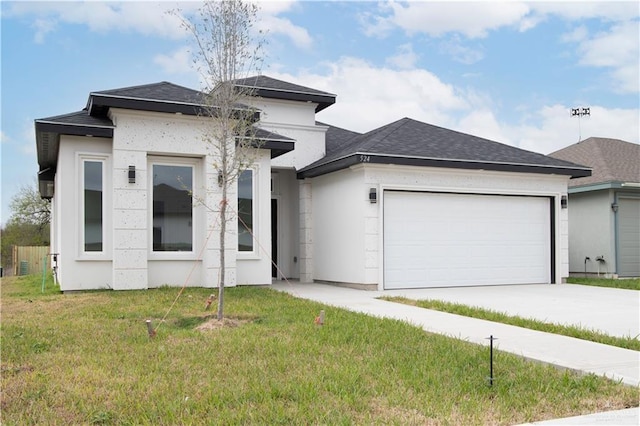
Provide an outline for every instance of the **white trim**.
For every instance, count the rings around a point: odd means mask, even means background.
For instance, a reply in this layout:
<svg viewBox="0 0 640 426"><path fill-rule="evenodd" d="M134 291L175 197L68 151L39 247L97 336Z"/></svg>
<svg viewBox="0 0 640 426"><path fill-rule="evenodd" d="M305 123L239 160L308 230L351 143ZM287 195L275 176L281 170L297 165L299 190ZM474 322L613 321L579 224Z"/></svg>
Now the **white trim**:
<svg viewBox="0 0 640 426"><path fill-rule="evenodd" d="M93 98L97 97L101 97L115 99L120 99L142 101L163 104L185 105L190 106L207 106L203 103L183 102L179 101L167 100L163 100L147 98L128 96L108 94L97 92L90 92L91 102L91 106L93 106Z"/></svg>
<svg viewBox="0 0 640 426"><path fill-rule="evenodd" d="M202 183L202 159L195 157L169 156L163 156L147 155L147 163L148 213L147 212L148 257L148 261L159 260L192 260L197 259L198 252L202 243L202 239L201 235L204 231L204 221L202 217L202 206L197 202L192 200L191 233L191 251L154 251L153 246L153 165L175 166L190 167L192 175L192 186L191 190L194 197L201 197L200 190Z"/></svg>
<svg viewBox="0 0 640 426"><path fill-rule="evenodd" d="M43 124L49 124L63 126L82 127L86 127L106 129L115 129L115 126L111 125L104 125L88 124L72 123L56 121L35 120L36 123ZM75 136L80 136L79 134Z"/></svg>
<svg viewBox="0 0 640 426"><path fill-rule="evenodd" d="M76 185L77 191L75 211L77 212L78 222L76 228L76 241L77 245L76 260L83 261L94 261L98 260L111 261L112 247L111 241L112 237L112 209L111 194L112 190L111 155L88 152L76 152ZM84 208L85 204L84 193L84 164L87 162L99 162L102 166L102 251L84 251L85 243Z"/></svg>
<svg viewBox="0 0 640 426"><path fill-rule="evenodd" d="M382 248L378 251L378 290L383 292L384 288L384 207L385 199L384 195L385 191L403 191L422 192L445 193L454 193L474 195L496 195L519 196L551 197L550 203L554 205L554 215L553 220L555 224L554 234L555 244L555 275L554 279L556 284L562 283L562 245L560 242L562 237L561 232L561 223L562 219L560 202L561 196L566 194L553 191L514 190L495 188L482 187L474 188L450 187L443 188L439 187L435 188L431 186L419 185L383 184L373 185L372 183L371 187L377 186L378 226L378 247Z"/></svg>
<svg viewBox="0 0 640 426"><path fill-rule="evenodd" d="M237 241L236 246L237 260L257 260L262 258L261 254L261 250L259 246L259 211L258 207L260 202L258 181L260 177L259 173L260 169L258 164L254 164L251 166L246 168L245 170L252 170L252 229L253 249L250 251L239 251ZM236 213L238 213L238 181L240 177L239 174L236 180L236 203L235 205ZM236 240L238 240L240 232L239 233L239 225L236 234Z"/></svg>

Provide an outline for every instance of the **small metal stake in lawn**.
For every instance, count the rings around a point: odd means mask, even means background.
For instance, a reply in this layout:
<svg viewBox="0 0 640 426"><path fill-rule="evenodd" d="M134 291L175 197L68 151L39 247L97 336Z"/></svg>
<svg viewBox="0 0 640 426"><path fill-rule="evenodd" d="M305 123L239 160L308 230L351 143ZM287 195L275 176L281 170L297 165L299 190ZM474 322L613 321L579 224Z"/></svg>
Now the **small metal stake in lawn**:
<svg viewBox="0 0 640 426"><path fill-rule="evenodd" d="M150 338L152 338L156 335L156 331L153 328L151 320L146 320L147 330Z"/></svg>
<svg viewBox="0 0 640 426"><path fill-rule="evenodd" d="M490 337L486 339L490 340L490 375L488 378L490 387L492 386L494 381L493 368L493 341L498 339L493 337L493 335L490 335Z"/></svg>

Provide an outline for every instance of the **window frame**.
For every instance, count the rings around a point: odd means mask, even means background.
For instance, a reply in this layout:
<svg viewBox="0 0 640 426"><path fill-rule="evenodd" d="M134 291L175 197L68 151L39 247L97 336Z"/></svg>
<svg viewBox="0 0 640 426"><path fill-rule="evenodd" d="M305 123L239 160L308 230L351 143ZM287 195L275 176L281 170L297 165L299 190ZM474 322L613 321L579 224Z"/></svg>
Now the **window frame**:
<svg viewBox="0 0 640 426"><path fill-rule="evenodd" d="M111 184L110 155L87 152L78 152L76 155L77 173L76 179L77 197L78 202L76 211L78 215L77 236L76 240L78 245L77 254L77 260L111 260L111 196L110 198ZM101 226L102 242L102 249L99 251L85 251L85 244L86 231L85 226L85 164L89 162L101 163L102 193L102 222Z"/></svg>
<svg viewBox="0 0 640 426"><path fill-rule="evenodd" d="M194 197L199 197L201 162L201 158L186 157L164 156L149 155L147 158L148 176L147 175L148 186L148 260L191 260L196 259L197 253L202 243L200 236L203 222L200 217L200 211ZM153 170L154 165L166 166L187 167L191 167L192 197L191 222L191 250L187 251L154 251L154 233L154 224L153 210L154 202L153 195L154 189L153 185L154 181Z"/></svg>
<svg viewBox="0 0 640 426"><path fill-rule="evenodd" d="M259 170L258 165L253 165L242 170L241 173L250 170L252 173L252 180L251 184L252 196L252 234L259 240L260 233L259 218L259 194L258 190ZM251 251L240 251L239 248L240 224L236 216L237 227L238 226L236 233L237 237L236 250L238 260L254 260L260 258L260 249L257 241L253 239L253 246ZM240 173L236 181L236 211L239 215L239 191L238 184L240 177Z"/></svg>

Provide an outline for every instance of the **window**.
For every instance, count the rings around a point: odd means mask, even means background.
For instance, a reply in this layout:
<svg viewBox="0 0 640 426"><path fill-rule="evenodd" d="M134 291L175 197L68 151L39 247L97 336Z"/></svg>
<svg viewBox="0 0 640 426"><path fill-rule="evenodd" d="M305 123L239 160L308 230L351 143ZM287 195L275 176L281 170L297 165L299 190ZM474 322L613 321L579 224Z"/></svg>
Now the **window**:
<svg viewBox="0 0 640 426"><path fill-rule="evenodd" d="M87 160L83 160L83 218L84 252L103 252L103 161Z"/></svg>
<svg viewBox="0 0 640 426"><path fill-rule="evenodd" d="M238 251L243 252L250 252L254 251L254 241L253 234L254 230L253 221L254 216L253 207L254 205L253 180L254 171L250 169L242 171L238 179Z"/></svg>
<svg viewBox="0 0 640 426"><path fill-rule="evenodd" d="M153 252L193 252L193 207L192 198L194 165L152 164L152 180L153 190L152 201L153 233Z"/></svg>

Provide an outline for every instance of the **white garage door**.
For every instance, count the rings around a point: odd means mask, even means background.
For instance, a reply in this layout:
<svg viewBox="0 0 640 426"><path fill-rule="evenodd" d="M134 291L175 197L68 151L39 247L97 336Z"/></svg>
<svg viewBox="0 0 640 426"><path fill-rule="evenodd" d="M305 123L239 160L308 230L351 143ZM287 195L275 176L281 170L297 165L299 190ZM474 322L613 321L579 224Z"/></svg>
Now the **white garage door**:
<svg viewBox="0 0 640 426"><path fill-rule="evenodd" d="M619 260L619 275L625 277L635 277L640 276L640 199L636 198L621 198L618 200L619 210L618 216Z"/></svg>
<svg viewBox="0 0 640 426"><path fill-rule="evenodd" d="M550 198L540 197L384 191L384 289L513 284L549 283L551 275L551 239Z"/></svg>

